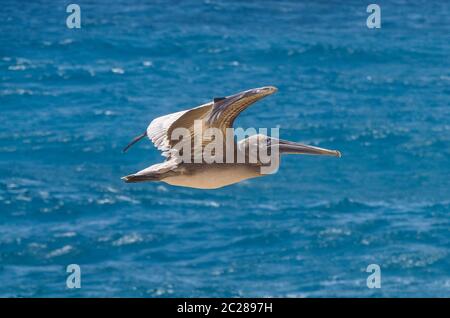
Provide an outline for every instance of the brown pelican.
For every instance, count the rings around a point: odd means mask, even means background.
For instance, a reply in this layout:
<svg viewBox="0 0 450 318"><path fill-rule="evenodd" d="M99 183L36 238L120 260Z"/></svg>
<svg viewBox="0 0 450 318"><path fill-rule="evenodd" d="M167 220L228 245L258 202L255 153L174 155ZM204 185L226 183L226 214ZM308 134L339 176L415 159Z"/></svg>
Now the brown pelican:
<svg viewBox="0 0 450 318"><path fill-rule="evenodd" d="M264 176L268 172L262 173L262 168L271 165L269 173L277 171L281 154L297 154L341 156L339 151L320 148L258 134L246 138L235 144L233 136L228 135L227 131L231 128L236 117L249 106L264 97L273 94L278 90L274 87L269 86L249 90L225 97L217 98L210 102L191 109L170 114L154 119L147 128L146 132L138 136L125 148L124 152L138 141L147 136L166 158L164 162L153 165L134 174L128 175L122 178L126 182L161 181L173 185L204 189L213 189L236 183L246 179ZM179 145L185 145L189 142L190 155L186 152L188 158L198 157L198 149L203 152L211 138L204 137L204 133L208 128L215 129L223 133L223 150L231 141L232 147L232 160L208 162L200 156L200 160L180 160L180 154L185 148L181 152ZM250 147L256 144L270 154L273 149L277 150L276 156L272 156L270 162L261 160L258 156L255 160L250 160ZM173 134L178 127L187 130L188 134L179 139L173 140ZM192 147L199 134L203 134L200 147ZM246 160L240 161L235 159L242 154Z"/></svg>

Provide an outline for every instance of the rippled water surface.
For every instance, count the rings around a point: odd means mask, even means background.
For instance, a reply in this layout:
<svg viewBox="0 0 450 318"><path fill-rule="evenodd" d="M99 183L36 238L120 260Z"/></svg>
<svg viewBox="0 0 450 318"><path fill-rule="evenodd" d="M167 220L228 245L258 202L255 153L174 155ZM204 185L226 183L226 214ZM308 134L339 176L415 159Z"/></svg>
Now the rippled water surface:
<svg viewBox="0 0 450 318"><path fill-rule="evenodd" d="M450 58L450 4L445 1L381 1L382 29L370 30L366 27L366 2L264 1L132 1L78 1L82 11L82 29L68 29L65 25L67 1L2 1L0 39L0 296L65 297L135 296L140 297L214 296L287 296L291 297L340 296L449 296L450 286ZM278 174L211 191L174 187L162 183L124 184L119 178L163 159L147 140L123 155L120 149L155 117L205 103L212 98L263 85L276 85L280 91L246 110L235 124L245 127L281 127L280 137L343 151L342 159L295 156L286 157ZM66 265L78 263L82 270L82 289L66 289ZM382 266L382 289L367 289L365 268L372 263Z"/></svg>

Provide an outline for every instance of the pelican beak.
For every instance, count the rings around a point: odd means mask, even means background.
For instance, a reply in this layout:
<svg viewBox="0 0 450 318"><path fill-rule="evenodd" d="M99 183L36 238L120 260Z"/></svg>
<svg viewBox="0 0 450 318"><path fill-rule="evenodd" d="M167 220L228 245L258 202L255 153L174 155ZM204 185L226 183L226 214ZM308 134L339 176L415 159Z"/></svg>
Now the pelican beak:
<svg viewBox="0 0 450 318"><path fill-rule="evenodd" d="M278 144L280 153L295 154L318 155L326 155L330 156L341 157L341 153L336 150L332 150L316 147L299 143L282 140L279 140Z"/></svg>

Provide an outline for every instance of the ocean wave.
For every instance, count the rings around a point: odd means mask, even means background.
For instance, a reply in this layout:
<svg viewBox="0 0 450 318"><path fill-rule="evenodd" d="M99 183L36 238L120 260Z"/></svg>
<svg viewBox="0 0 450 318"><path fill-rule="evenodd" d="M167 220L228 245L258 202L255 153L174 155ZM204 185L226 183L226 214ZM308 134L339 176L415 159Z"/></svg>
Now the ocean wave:
<svg viewBox="0 0 450 318"><path fill-rule="evenodd" d="M113 246L120 246L133 244L138 243L143 241L143 240L142 236L136 233L133 233L125 235L114 241L112 243Z"/></svg>
<svg viewBox="0 0 450 318"><path fill-rule="evenodd" d="M46 255L46 258L53 258L65 255L71 253L74 249L74 247L70 245L66 245L62 247L54 250L50 252Z"/></svg>

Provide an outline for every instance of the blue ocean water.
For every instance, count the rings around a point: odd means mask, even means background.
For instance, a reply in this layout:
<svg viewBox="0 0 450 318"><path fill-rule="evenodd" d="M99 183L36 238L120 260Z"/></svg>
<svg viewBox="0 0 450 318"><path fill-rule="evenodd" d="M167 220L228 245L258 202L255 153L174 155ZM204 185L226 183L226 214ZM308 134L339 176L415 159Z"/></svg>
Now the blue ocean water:
<svg viewBox="0 0 450 318"><path fill-rule="evenodd" d="M178 297L217 296L230 297L375 297L450 296L450 3L446 1L378 1L382 11L382 29L367 29L367 1L137 1L77 1L81 8L82 29L66 28L66 1L1 1L0 15L0 296L7 297ZM161 183L125 184L119 178L163 159L149 141L142 142L123 155L120 150L155 117L189 108L221 96L264 85L278 86L279 92L250 107L235 124L244 127L281 127L280 137L343 151L342 159L299 156L285 157L277 174L210 191L174 187ZM81 265L81 289L66 288L67 264ZM381 266L381 289L369 289L366 285L368 264Z"/></svg>

